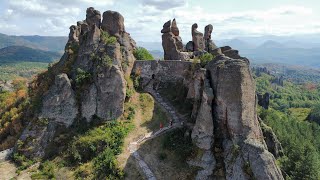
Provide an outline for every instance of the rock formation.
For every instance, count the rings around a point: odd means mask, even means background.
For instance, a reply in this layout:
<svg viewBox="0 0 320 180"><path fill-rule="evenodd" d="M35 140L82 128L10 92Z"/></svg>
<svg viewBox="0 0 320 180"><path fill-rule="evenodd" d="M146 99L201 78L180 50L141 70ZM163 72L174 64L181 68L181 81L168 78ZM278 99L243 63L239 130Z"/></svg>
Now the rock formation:
<svg viewBox="0 0 320 180"><path fill-rule="evenodd" d="M197 23L194 23L191 28L192 39L193 43L193 51L203 51L205 49L205 45L203 35L204 34L198 31L197 30L198 27Z"/></svg>
<svg viewBox="0 0 320 180"><path fill-rule="evenodd" d="M270 152L277 158L278 158L283 155L283 150L282 146L277 137L274 133L273 130L259 119L260 124L264 137L269 153Z"/></svg>
<svg viewBox="0 0 320 180"><path fill-rule="evenodd" d="M38 120L31 123L21 136L21 140L25 140L25 147L33 147L26 150L22 151L25 155L35 157L43 157L45 154L45 150L52 139L58 127L63 128L69 128L77 121L91 122L94 118L103 121L116 119L122 115L124 110L124 104L126 93L126 83L125 76L130 75L135 59L133 55L133 51L136 47L134 41L125 30L123 16L117 12L111 11L104 12L102 23L100 12L91 7L86 10L86 20L78 22L77 24L70 27L69 39L65 48L65 52L60 61L56 64L44 75L48 79L52 78L54 83L51 83L39 80L38 85L45 84L45 86L49 86L48 90L39 91L39 97L43 96L42 100L40 113L34 115ZM33 141L26 141L26 139L33 139ZM45 122L38 125L39 121Z"/></svg>
<svg viewBox="0 0 320 180"><path fill-rule="evenodd" d="M270 98L270 94L267 92L263 95L261 94L257 94L258 102L258 104L264 108L264 109L268 109L269 105Z"/></svg>
<svg viewBox="0 0 320 180"><path fill-rule="evenodd" d="M275 162L275 158L268 150L264 140L257 116L255 94L255 84L250 71L248 59L235 59L223 55L217 57L206 66L210 74L212 88L214 93L213 110L215 128L214 133L215 139L220 139L221 142L215 141L216 146L220 146L223 150L223 159L226 179L283 179L281 172Z"/></svg>
<svg viewBox="0 0 320 180"><path fill-rule="evenodd" d="M204 50L214 55L220 55L222 53L220 48L217 47L213 41L212 42L211 35L213 30L213 26L210 24L206 26L205 29L204 39L205 43L205 48Z"/></svg>
<svg viewBox="0 0 320 180"><path fill-rule="evenodd" d="M71 86L71 84L70 80L67 75L63 73L56 76L54 84L53 84L43 98L43 101L41 113L39 116L40 119L54 119L56 123L62 124L68 127L72 124L78 113L78 108L77 110L76 102L75 93Z"/></svg>
<svg viewBox="0 0 320 180"><path fill-rule="evenodd" d="M174 19L171 24L171 20L167 21L163 26L163 28L161 31L162 34L163 32L162 39L162 44L164 51L164 60L186 60L190 59L189 54L190 53L184 52L183 53L184 48L181 37L179 35L179 30L177 26L176 20Z"/></svg>

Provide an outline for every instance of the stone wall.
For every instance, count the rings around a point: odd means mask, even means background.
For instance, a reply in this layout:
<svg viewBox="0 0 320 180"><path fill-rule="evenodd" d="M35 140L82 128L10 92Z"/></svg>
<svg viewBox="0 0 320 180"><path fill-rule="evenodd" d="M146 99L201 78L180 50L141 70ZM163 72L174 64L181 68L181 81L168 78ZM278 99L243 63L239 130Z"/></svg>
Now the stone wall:
<svg viewBox="0 0 320 180"><path fill-rule="evenodd" d="M183 81L187 78L191 71L192 66L192 62L183 61L177 60L168 60L164 61L152 60L148 60L146 61L135 61L134 66L132 72L134 74L139 74L141 78L145 79L143 80L150 79L156 79L162 82L172 82Z"/></svg>

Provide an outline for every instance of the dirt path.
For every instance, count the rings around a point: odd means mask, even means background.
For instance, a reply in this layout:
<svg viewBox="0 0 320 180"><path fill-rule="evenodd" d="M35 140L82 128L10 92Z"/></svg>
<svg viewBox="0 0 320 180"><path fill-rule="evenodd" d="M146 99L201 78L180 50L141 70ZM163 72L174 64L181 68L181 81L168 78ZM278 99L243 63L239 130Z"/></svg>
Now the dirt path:
<svg viewBox="0 0 320 180"><path fill-rule="evenodd" d="M155 101L161 105L166 112L170 115L172 123L172 125L169 124L169 125L155 132L150 132L136 141L130 142L128 149L135 159L137 164L140 168L144 175L148 180L156 180L156 178L154 174L150 168L143 159L137 151L140 144L145 141L152 139L178 127L181 127L181 120L178 116L177 113L174 108L170 103L163 99L159 93L154 90L153 90L151 85L145 88L145 90L154 97Z"/></svg>

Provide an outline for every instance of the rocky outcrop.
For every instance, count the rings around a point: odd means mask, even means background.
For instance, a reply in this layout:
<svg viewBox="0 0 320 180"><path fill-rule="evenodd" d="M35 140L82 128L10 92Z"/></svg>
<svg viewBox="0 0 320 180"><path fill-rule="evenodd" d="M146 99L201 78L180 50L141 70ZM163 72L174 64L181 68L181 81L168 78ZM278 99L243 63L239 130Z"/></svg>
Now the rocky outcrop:
<svg viewBox="0 0 320 180"><path fill-rule="evenodd" d="M270 98L270 94L267 92L264 94L263 95L258 93L257 96L258 100L258 104L264 108L264 109L268 109L269 105Z"/></svg>
<svg viewBox="0 0 320 180"><path fill-rule="evenodd" d="M192 131L191 137L194 143L203 153L199 155L195 158L189 161L188 164L195 166L201 169L197 174L196 179L207 179L211 176L216 165L216 161L214 156L211 150L213 146L214 140L214 124L212 113L212 104L214 96L213 95L213 91L209 83L209 81L206 77L206 71L202 71L200 78L199 84L197 83L199 88L197 89L202 92L196 92L194 97L198 99L198 96L202 96L200 100L201 101L195 100L193 110L197 109L197 113L192 115L196 117L196 121ZM197 103L197 102L201 102L199 109ZM195 82L198 82L199 79L195 79L194 83Z"/></svg>
<svg viewBox="0 0 320 180"><path fill-rule="evenodd" d="M213 26L210 24L206 26L205 29L204 39L205 43L205 48L204 50L216 56L217 55L218 55L222 54L221 49L217 47L211 38L212 30L213 30Z"/></svg>
<svg viewBox="0 0 320 180"><path fill-rule="evenodd" d="M216 58L207 65L206 67L210 73L211 83L214 93L215 98L213 102L213 111L216 128L215 131L215 137L222 140L221 144L223 151L225 174L226 179L283 179L280 169L276 165L274 156L269 152L263 138L263 135L257 118L255 94L255 85L249 67L249 63L247 59L234 59L221 55Z"/></svg>
<svg viewBox="0 0 320 180"><path fill-rule="evenodd" d="M179 35L179 30L177 26L176 20L174 19L171 24L171 20L168 21L163 25L163 29L161 31L162 34L163 32L162 39L162 44L164 51L164 60L186 60L190 59L190 54L187 52L183 52L184 50L184 48L181 37Z"/></svg>
<svg viewBox="0 0 320 180"><path fill-rule="evenodd" d="M114 120L120 117L124 111L124 104L126 93L126 83L125 76L130 75L135 59L133 55L133 51L136 47L135 42L125 30L123 17L120 13L112 11L107 11L103 13L103 19L101 23L101 13L90 6L86 12L86 19L70 27L69 39L65 48L65 53L59 62L50 68L46 75L48 80L52 76L56 76L53 84L48 83L49 89L43 93L41 111L39 114L35 114L36 120L30 123L28 129L23 132L20 139L27 142L18 151L30 157L43 157L46 153L46 149L57 132L58 128L70 128L74 123L79 121L90 122L94 119L102 121ZM38 82L38 84L45 84L46 82ZM40 122L46 122L40 125L36 125ZM27 140L32 138L32 143ZM25 151L22 149L34 149Z"/></svg>
<svg viewBox="0 0 320 180"><path fill-rule="evenodd" d="M43 98L43 102L42 106L41 113L39 116L40 119L48 119L51 121L58 122L56 123L62 124L68 127L72 124L78 113L77 105L76 104L75 93L72 88L71 85L70 81L67 75L68 74L61 74L56 76L55 81L55 82L51 87L47 93Z"/></svg>
<svg viewBox="0 0 320 180"><path fill-rule="evenodd" d="M203 33L202 33L197 30L198 26L197 23L194 23L191 28L192 39L193 43L193 51L203 51L205 49L205 45L203 35Z"/></svg>
<svg viewBox="0 0 320 180"><path fill-rule="evenodd" d="M268 151L272 153L276 158L278 158L283 155L283 150L282 146L277 137L273 131L271 127L268 126L260 120L259 120L261 128L263 133L264 139L268 148Z"/></svg>
<svg viewBox="0 0 320 180"><path fill-rule="evenodd" d="M101 29L109 33L109 35L116 36L116 37L120 37L125 31L124 23L124 19L122 15L120 13L113 11L107 11L103 13L103 19Z"/></svg>

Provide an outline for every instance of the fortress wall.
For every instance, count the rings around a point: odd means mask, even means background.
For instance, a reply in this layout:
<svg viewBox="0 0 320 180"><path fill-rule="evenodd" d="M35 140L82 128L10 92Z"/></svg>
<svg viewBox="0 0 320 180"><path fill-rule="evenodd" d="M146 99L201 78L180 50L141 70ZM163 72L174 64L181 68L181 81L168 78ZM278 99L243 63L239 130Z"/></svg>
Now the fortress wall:
<svg viewBox="0 0 320 180"><path fill-rule="evenodd" d="M182 81L187 78L190 73L192 62L183 61L177 60L145 60L147 61L137 60L139 61L135 61L132 73L135 74L135 73L140 74L140 77L144 79L151 79L153 78L158 80L162 82L173 82Z"/></svg>

